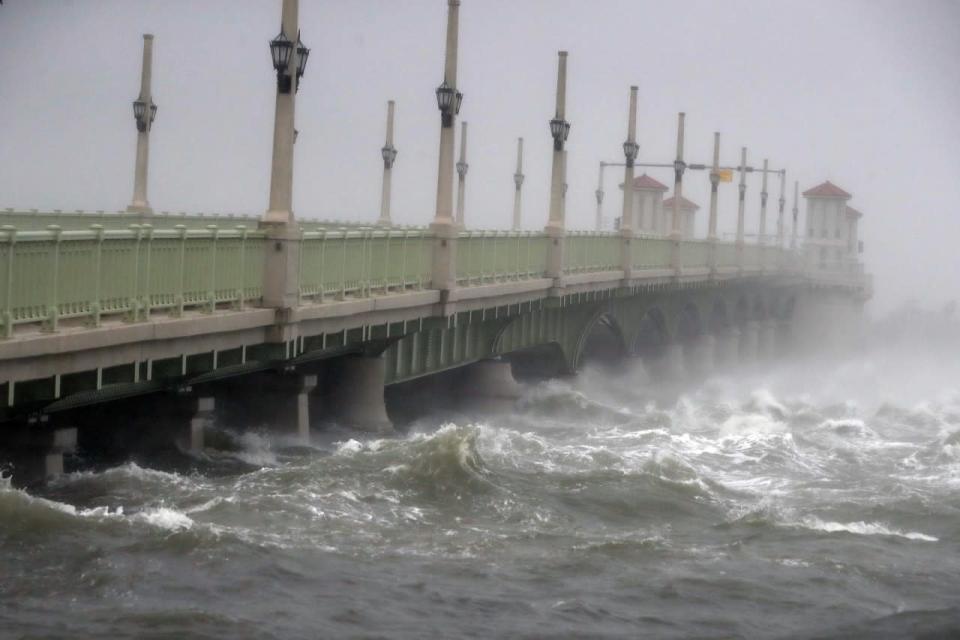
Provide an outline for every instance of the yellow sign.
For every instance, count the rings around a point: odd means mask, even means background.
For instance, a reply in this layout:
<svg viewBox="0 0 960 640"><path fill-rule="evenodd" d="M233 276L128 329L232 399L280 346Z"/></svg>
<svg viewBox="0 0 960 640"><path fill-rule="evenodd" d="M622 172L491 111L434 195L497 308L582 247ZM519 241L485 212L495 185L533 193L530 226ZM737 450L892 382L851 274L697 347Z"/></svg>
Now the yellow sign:
<svg viewBox="0 0 960 640"><path fill-rule="evenodd" d="M733 169L719 169L720 182L733 182Z"/></svg>

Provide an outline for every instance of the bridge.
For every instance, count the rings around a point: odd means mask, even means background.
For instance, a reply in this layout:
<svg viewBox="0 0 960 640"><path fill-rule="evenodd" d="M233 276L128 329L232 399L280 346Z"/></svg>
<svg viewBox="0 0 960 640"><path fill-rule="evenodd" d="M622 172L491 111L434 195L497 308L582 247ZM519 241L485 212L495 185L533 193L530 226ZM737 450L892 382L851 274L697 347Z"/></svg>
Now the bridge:
<svg viewBox="0 0 960 640"><path fill-rule="evenodd" d="M184 427L179 434L191 449L203 449L205 428L223 398L241 413L265 412L305 439L320 418L371 431L390 431L384 388L456 370L455 383L473 397L510 398L516 393L512 370L553 374L576 372L592 355L642 356L659 376L679 376L782 355L801 338L798 328L830 327L823 318L857 314L873 287L858 258L856 223L860 214L846 204L851 195L828 182L806 191L808 232L798 244L796 188L790 243L786 238L782 189L776 236L762 232L750 243L743 225L744 187L741 191L736 240L723 242L716 233L719 135L711 171L712 191L708 237L699 240L681 232L684 114L680 114L673 205L669 230L644 228L643 204L635 208L636 87L630 93L622 217L616 231L578 231L565 228L565 147L571 126L564 120L566 52L559 55L556 114L549 124L554 141L550 212L543 231L467 230L461 206L453 211L453 147L457 106L456 51L459 0L448 0L447 68L437 95L442 116L437 212L429 227L396 227L389 220L390 169L396 156L389 124L384 154L384 202L377 225L298 220L292 210L293 107L308 48L288 46L281 65L272 42L278 74L273 173L269 211L259 218L155 213L146 200L148 139L155 114L149 84L152 38L144 40L144 79L137 103L138 145L133 204L123 213L0 211L0 433L0 446L23 482L57 473L92 414L83 410L115 403L140 407L149 419L169 410ZM283 0L282 33L297 33L296 0ZM518 220L522 176L519 164L514 220ZM738 170L742 180L749 171L744 154ZM763 224L766 218L766 175L764 171ZM466 170L459 171L461 194Z"/></svg>

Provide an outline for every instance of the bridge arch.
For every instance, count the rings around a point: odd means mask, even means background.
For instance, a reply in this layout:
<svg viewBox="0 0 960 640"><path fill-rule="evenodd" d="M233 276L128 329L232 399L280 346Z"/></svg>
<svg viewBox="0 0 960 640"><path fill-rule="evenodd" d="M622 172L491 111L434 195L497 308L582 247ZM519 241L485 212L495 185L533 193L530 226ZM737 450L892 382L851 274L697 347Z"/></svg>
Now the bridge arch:
<svg viewBox="0 0 960 640"><path fill-rule="evenodd" d="M624 332L620 322L613 311L605 307L597 310L589 319L578 333L576 342L571 352L571 368L576 371L588 360L596 360L611 364L622 360L629 355Z"/></svg>

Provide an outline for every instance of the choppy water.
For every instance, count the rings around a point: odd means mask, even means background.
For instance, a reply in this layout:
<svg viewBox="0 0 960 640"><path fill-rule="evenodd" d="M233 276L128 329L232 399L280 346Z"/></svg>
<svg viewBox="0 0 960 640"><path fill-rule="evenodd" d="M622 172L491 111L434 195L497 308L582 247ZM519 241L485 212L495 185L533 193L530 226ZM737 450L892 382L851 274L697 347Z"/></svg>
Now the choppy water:
<svg viewBox="0 0 960 640"><path fill-rule="evenodd" d="M0 486L0 636L48 638L608 637L613 638L960 637L960 363L940 351L891 351L708 380L679 394L651 388L641 368L621 375L590 370L576 379L529 386L520 410L510 416L443 416L397 438L365 439L350 433L330 433L312 448L296 448L266 433L238 436L239 452L212 451L187 474L131 463L104 471L70 474L39 494Z"/></svg>

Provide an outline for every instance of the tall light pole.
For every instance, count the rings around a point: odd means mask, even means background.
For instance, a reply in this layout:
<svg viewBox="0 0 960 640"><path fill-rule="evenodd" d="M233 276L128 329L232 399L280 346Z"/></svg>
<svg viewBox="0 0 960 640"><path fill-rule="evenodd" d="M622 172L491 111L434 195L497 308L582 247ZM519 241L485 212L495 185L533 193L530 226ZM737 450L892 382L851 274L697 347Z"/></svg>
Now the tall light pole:
<svg viewBox="0 0 960 640"><path fill-rule="evenodd" d="M638 86L631 86L628 117L628 131L627 140L622 144L625 158L624 179L624 196L621 220L621 232L633 233L633 196L634 164L640 147L636 142L636 115Z"/></svg>
<svg viewBox="0 0 960 640"><path fill-rule="evenodd" d="M517 155L517 167L514 176L515 191L512 226L513 230L520 230L521 226L521 195L524 176L522 168L523 154L523 137L518 138Z"/></svg>
<svg viewBox="0 0 960 640"><path fill-rule="evenodd" d="M684 127L685 113L681 111L678 116L677 151L676 158L674 162L674 172L675 176L673 210L673 215L671 235L672 245L672 261L674 269L680 271L680 214L682 195L682 179L686 165L683 159L684 133Z"/></svg>
<svg viewBox="0 0 960 640"><path fill-rule="evenodd" d="M598 186L595 192L597 207L596 211L595 230L597 231L601 231L603 227L603 219L602 206L604 198L603 181L603 174L606 164L604 161L600 161L599 166Z"/></svg>
<svg viewBox="0 0 960 640"><path fill-rule="evenodd" d="M299 0L283 0L280 32L270 43L271 57L277 77L271 180L269 206L263 221L270 224L286 224L295 221L292 206L293 171L293 155L295 135L295 99L300 79L304 73L309 51L300 40L298 24L298 12Z"/></svg>
<svg viewBox="0 0 960 640"><path fill-rule="evenodd" d="M792 218L791 251L795 251L797 246L798 216L798 204L799 182L795 180L792 212Z"/></svg>
<svg viewBox="0 0 960 640"><path fill-rule="evenodd" d="M718 196L718 186L721 178L719 162L720 146L720 132L714 132L714 139L713 160L709 177L711 188L707 239L710 244L710 265L711 271L715 272L717 267L717 218Z"/></svg>
<svg viewBox="0 0 960 640"><path fill-rule="evenodd" d="M137 142L134 188L132 203L127 207L127 211L148 214L153 213L147 198L147 190L149 155L149 134L158 109L152 98L151 86L152 82L152 60L153 34L143 34L143 51L140 94L133 104L134 114L138 133Z"/></svg>
<svg viewBox="0 0 960 640"><path fill-rule="evenodd" d="M465 205L465 185L466 177L469 167L466 161L467 135L467 123L465 120L462 124L462 130L460 144L460 158L456 165L456 169L458 176L458 188L456 218L457 226L461 229L465 227L464 209Z"/></svg>
<svg viewBox="0 0 960 640"><path fill-rule="evenodd" d="M738 212L736 238L736 243L737 261L738 265L742 270L743 266L744 225L745 223L745 204L747 160L747 148L742 146L741 153L741 162L738 168L740 175L740 181L738 187L739 192L738 197Z"/></svg>
<svg viewBox="0 0 960 640"><path fill-rule="evenodd" d="M432 287L442 290L450 290L456 287L456 247L457 227L453 215L453 188L455 121L463 99L463 95L457 88L458 29L460 0L448 0L444 74L442 82L435 91L438 106L441 116L441 130L438 160L438 180L435 216L431 226L434 234Z"/></svg>
<svg viewBox="0 0 960 640"><path fill-rule="evenodd" d="M785 182L786 170L782 169L780 172L780 184L778 204L777 242L777 248L782 249L784 245L784 225L785 195Z"/></svg>
<svg viewBox="0 0 960 640"><path fill-rule="evenodd" d="M769 164L768 159L764 159L763 166L762 187L761 194L761 202L760 221L758 243L762 245L767 243L766 235L767 207L768 193L767 189L768 181L768 168Z"/></svg>
<svg viewBox="0 0 960 640"><path fill-rule="evenodd" d="M391 99L388 103L386 138L385 145L380 149L384 165L382 182L381 209L378 224L384 226L391 226L391 217L390 212L391 204L392 169L398 152L393 143L394 133L394 118L395 102Z"/></svg>
<svg viewBox="0 0 960 640"><path fill-rule="evenodd" d="M571 125L565 118L567 51L558 51L558 64L555 117L549 123L553 144L549 216L545 231L549 239L546 275L558 281L562 278L564 258L565 234L564 206L566 187L566 162L565 143L568 138Z"/></svg>

